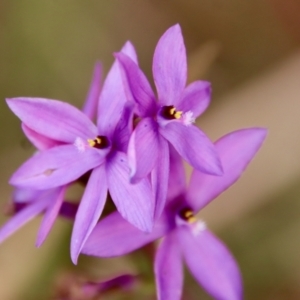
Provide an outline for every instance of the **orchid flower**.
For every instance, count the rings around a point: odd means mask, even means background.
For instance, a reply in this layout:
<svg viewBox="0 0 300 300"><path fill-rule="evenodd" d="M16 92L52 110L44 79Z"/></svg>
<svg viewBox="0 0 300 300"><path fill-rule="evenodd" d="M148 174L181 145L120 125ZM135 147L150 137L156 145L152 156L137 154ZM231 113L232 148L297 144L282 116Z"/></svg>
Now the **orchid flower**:
<svg viewBox="0 0 300 300"><path fill-rule="evenodd" d="M170 168L171 168L169 184L168 200L165 210L155 224L152 233L143 233L128 223L116 212L101 220L91 233L82 250L84 254L100 257L112 257L126 254L139 248L146 244L164 236L157 250L155 259L154 268L157 286L157 295L159 300L175 300L181 298L183 282L183 259L194 277L205 290L216 299L227 300L235 300L242 299L242 282L240 272L234 259L223 243L210 232L204 222L197 219L196 214L211 201L228 188L237 180L260 148L266 136L266 129L252 128L233 132L216 141L215 146L223 165L224 175L219 177L205 174L194 169L188 189L186 189L184 171L181 159L175 151L171 150Z"/></svg>
<svg viewBox="0 0 300 300"><path fill-rule="evenodd" d="M42 223L39 229L36 245L38 247L42 245L50 231L58 214L73 218L77 209L76 205L64 201L65 193L67 185L45 190L37 190L30 188L19 187L15 188L12 198L14 209L16 210L14 215L0 230L0 242L2 242L17 230L41 213L44 212ZM96 109L100 92L102 68L100 63L96 63L94 69L91 84L84 104L82 109L83 113L92 119L96 116ZM62 144L61 142L51 139L44 135L38 133L31 129L23 123L22 128L25 134L38 151L43 151Z"/></svg>
<svg viewBox="0 0 300 300"><path fill-rule="evenodd" d="M154 201L151 186L149 180L145 179L133 186L129 181L129 169L125 152L131 131L131 122L132 110L127 102L118 63L115 61L105 81L100 95L98 107L97 126L83 113L73 106L59 101L37 98L15 98L7 101L10 108L30 129L62 144L39 153L28 160L14 173L10 180L11 184L20 187L27 187L37 189L48 189L69 184L87 172L92 171L78 209L74 224L71 241L71 257L73 262L77 263L77 258L86 239L97 222L101 214L109 191L112 198L118 210L123 217L141 230L150 231L153 225L153 219ZM135 53L132 45L128 43L121 49L135 60Z"/></svg>
<svg viewBox="0 0 300 300"><path fill-rule="evenodd" d="M139 121L130 139L128 151L129 162L131 170L131 181L136 182L147 175L152 171L153 188L156 193L157 205L155 212L156 219L160 215L165 203L169 173L168 156L169 158L168 141L184 159L196 169L208 174L222 175L222 167L216 151L212 143L200 129L193 125L196 118L205 111L209 104L211 88L209 83L205 81L196 81L186 87L187 75L187 63L185 47L180 27L176 25L167 30L160 39L156 47L153 60L153 74L158 96L157 100L146 77L135 62L123 52L115 55L123 67L124 73L124 81L128 82L129 89L127 93L128 100L136 104L135 112Z"/></svg>
<svg viewBox="0 0 300 300"><path fill-rule="evenodd" d="M118 275L98 281L91 281L86 278L82 275L78 275L73 273L67 273L60 277L59 283L55 289L55 299L66 300L73 300L77 299L86 300L101 299L113 291L128 292L134 289L138 282L138 276L127 273Z"/></svg>

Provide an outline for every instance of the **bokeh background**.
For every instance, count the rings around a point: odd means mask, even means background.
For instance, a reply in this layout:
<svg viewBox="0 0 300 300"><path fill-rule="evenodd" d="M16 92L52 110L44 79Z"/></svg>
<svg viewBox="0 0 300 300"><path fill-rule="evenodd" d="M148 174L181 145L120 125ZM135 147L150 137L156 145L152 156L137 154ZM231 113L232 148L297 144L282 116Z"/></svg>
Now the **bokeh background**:
<svg viewBox="0 0 300 300"><path fill-rule="evenodd" d="M186 44L189 61L189 80L204 79L212 82L213 91L212 104L205 114L199 119L198 124L213 140L233 130L254 126L263 126L269 128L269 136L262 149L238 183L203 210L200 215L208 225L231 249L239 264L244 277L245 299L300 299L300 48L300 0L144 0L21 0L17 1L1 0L0 5L0 172L1 208L0 225L8 219L4 214L12 190L7 183L9 176L34 150L26 140L20 128L20 122L9 110L4 102L5 97L34 96L64 100L80 107L86 94L95 61L100 60L106 73L113 60L112 53L119 50L125 40L131 40L136 47L141 65L151 79L152 53L160 36L168 27L176 23L181 25ZM58 220L48 239L40 249L33 247L40 219L36 219L0 245L0 300L66 299L58 297L64 293L72 294L74 300L82 299L75 293L78 285L86 280L103 280L119 274L130 273L138 276L138 282L132 291L120 293L115 291L101 295L101 299L155 299L152 269L150 258L152 249L146 249L122 258L105 260L82 257L77 267L72 266L68 252L71 224L64 220ZM210 299L186 271L184 299Z"/></svg>

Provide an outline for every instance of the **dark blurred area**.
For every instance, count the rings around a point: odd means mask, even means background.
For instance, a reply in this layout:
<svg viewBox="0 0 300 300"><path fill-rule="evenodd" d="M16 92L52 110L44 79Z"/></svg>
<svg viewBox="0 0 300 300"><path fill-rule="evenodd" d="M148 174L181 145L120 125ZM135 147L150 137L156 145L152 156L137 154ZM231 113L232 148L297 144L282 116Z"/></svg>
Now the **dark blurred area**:
<svg viewBox="0 0 300 300"><path fill-rule="evenodd" d="M95 61L102 61L106 73L113 61L113 54L129 39L136 47L140 64L152 81L151 69L153 52L159 38L167 28L176 23L181 25L187 49L189 64L189 80L202 79L212 81L213 93L211 108L199 119L198 125L214 140L231 131L245 127L260 126L269 128L269 136L263 148L239 182L199 214L231 249L239 264L244 277L245 299L300 299L300 184L300 114L300 0L294 0L142 0L83 1L79 0L23 0L17 1L1 0L0 5L0 132L1 146L0 151L1 207L3 211L10 198L11 188L7 182L10 175L34 150L21 131L19 120L9 111L4 99L9 97L30 96L62 100L81 106L85 98ZM69 239L71 224L63 220L58 221L45 244L39 250L34 247L35 238L40 220L35 220L0 246L0 299L6 300L49 299L58 285L57 281L66 270L80 274L90 280L101 280L115 275L128 273L141 276L135 292L103 295L102 299L154 299L153 268L146 251L139 251L127 257L105 260L82 257L78 267L71 266L69 255ZM190 275L186 274L184 299L209 299ZM0 220L2 225L7 218L1 213Z"/></svg>

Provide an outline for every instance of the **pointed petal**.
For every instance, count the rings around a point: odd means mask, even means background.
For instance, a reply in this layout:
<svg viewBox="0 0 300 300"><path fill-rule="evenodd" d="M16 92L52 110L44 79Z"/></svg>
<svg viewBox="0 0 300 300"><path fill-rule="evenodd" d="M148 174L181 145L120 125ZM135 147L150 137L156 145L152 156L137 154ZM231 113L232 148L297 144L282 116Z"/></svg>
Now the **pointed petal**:
<svg viewBox="0 0 300 300"><path fill-rule="evenodd" d="M127 98L125 93L125 89L123 81L119 64L116 60L110 70L104 82L102 90L100 95L98 107L98 111L97 124L100 134L105 135L111 136L121 116L124 106L127 101ZM129 55L134 59L136 59L136 55L133 47L128 41L123 47L121 51Z"/></svg>
<svg viewBox="0 0 300 300"><path fill-rule="evenodd" d="M217 153L213 144L201 130L195 126L186 126L178 122L174 121L169 123L164 127L160 127L160 131L163 136L171 143L181 156L192 166L196 169L202 172L214 175L222 175L222 168L221 163L218 157Z"/></svg>
<svg viewBox="0 0 300 300"><path fill-rule="evenodd" d="M15 98L11 99L7 99L7 103L11 110L30 128L38 133L46 136L51 139L68 143L73 143L77 137L86 138L94 138L97 134L97 128L88 117L75 107L67 103L59 101L40 98Z"/></svg>
<svg viewBox="0 0 300 300"><path fill-rule="evenodd" d="M176 231L172 231L163 240L159 246L155 258L155 273L157 296L157 300L180 300L182 292L183 286L183 271L182 260L177 238Z"/></svg>
<svg viewBox="0 0 300 300"><path fill-rule="evenodd" d="M162 105L173 105L177 106L180 100L181 96L186 84L187 74L187 67L186 52L180 26L178 25L173 26L166 31L160 39L156 47L153 60L153 75L158 94L159 103Z"/></svg>
<svg viewBox="0 0 300 300"><path fill-rule="evenodd" d="M185 172L183 164L183 161L181 157L171 144L169 144L170 160L170 169L169 173L170 173L168 184L168 190L167 199L172 200L185 193L186 189L186 181Z"/></svg>
<svg viewBox="0 0 300 300"><path fill-rule="evenodd" d="M179 111L187 112L190 111L193 113L193 117L196 118L205 111L208 106L210 102L211 90L211 86L209 82L205 81L196 81L187 86L187 87L184 91L181 99L176 108Z"/></svg>
<svg viewBox="0 0 300 300"><path fill-rule="evenodd" d="M86 172L103 163L105 156L102 156L104 151L97 150L93 148L87 148L84 152L80 152L74 145L62 145L39 153L33 156L22 165L13 175L10 180L10 184L21 187L25 187L39 189L48 189L67 184L77 179Z"/></svg>
<svg viewBox="0 0 300 300"><path fill-rule="evenodd" d="M124 45L122 49L121 48L121 52L128 56L132 61L138 65L138 60L136 51L133 45L130 41L127 41Z"/></svg>
<svg viewBox="0 0 300 300"><path fill-rule="evenodd" d="M195 278L214 299L231 300L242 300L242 281L240 272L237 264L232 255L219 239L206 229L196 234L191 231L189 226L183 226L177 229L178 236L180 240L180 247L183 253L183 255L189 269Z"/></svg>
<svg viewBox="0 0 300 300"><path fill-rule="evenodd" d="M0 230L0 243L2 242L20 228L31 220L38 215L46 208L49 203L49 198L44 198L46 199L41 199L33 202L19 212L10 219Z"/></svg>
<svg viewBox="0 0 300 300"><path fill-rule="evenodd" d="M84 114L88 116L91 120L96 116L98 103L101 87L102 67L101 63L97 62L94 67L93 75L89 90L82 110Z"/></svg>
<svg viewBox="0 0 300 300"><path fill-rule="evenodd" d="M124 84L129 86L129 92L127 89L127 96L129 99L129 101L135 102L137 106L137 112L140 117L146 117L152 115L155 111L156 106L155 97L152 90L150 85L146 77L136 63L126 55L122 53L116 53L115 56L119 62L121 67L122 67L124 72L123 74Z"/></svg>
<svg viewBox="0 0 300 300"><path fill-rule="evenodd" d="M155 220L159 218L165 206L167 196L168 188L168 182L170 171L170 167L169 150L168 143L163 137L159 136L159 153L157 162L151 174L152 186L156 201L155 207L154 218Z"/></svg>
<svg viewBox="0 0 300 300"><path fill-rule="evenodd" d="M128 149L128 159L130 170L130 175L132 182L136 182L141 179L146 177L155 166L157 164L157 160L159 149L159 138L156 123L150 118L146 118L141 120L133 132L130 139Z"/></svg>
<svg viewBox="0 0 300 300"><path fill-rule="evenodd" d="M110 291L114 289L118 289L119 291L123 290L127 292L131 289L133 289L133 288L138 281L138 276L136 275L127 274L125 273L126 274L116 276L105 280L106 281L96 282L87 282L83 284L80 288L81 290L85 292L85 299L86 297L90 298L97 295L104 294L108 291Z"/></svg>
<svg viewBox="0 0 300 300"><path fill-rule="evenodd" d="M108 185L110 194L120 214L129 222L141 230L149 232L153 229L154 200L150 183L148 179L143 179L138 183L132 185L129 181L129 169L126 154L121 152L117 152L112 156L110 157L106 164Z"/></svg>
<svg viewBox="0 0 300 300"><path fill-rule="evenodd" d="M55 146L57 146L61 144L61 143L47 137L38 133L31 129L23 123L22 124L21 126L24 133L31 143L40 151L49 149Z"/></svg>
<svg viewBox="0 0 300 300"><path fill-rule="evenodd" d="M152 232L146 233L138 229L126 221L118 212L114 212L99 222L90 235L82 249L82 253L89 255L100 257L112 257L127 254L161 237L171 230L169 223L164 215L155 222Z"/></svg>
<svg viewBox="0 0 300 300"><path fill-rule="evenodd" d="M240 177L247 166L253 158L261 146L266 136L267 132L265 129L259 128L254 128L250 129L238 130L223 137L215 143L216 149L222 162L224 171L224 175L220 177L211 176L203 174L195 170L192 175L187 195L187 200L194 209L196 211L200 210L212 200L232 185Z"/></svg>
<svg viewBox="0 0 300 300"><path fill-rule="evenodd" d="M47 196L50 200L44 216L40 227L39 230L36 243L36 246L39 247L42 245L49 233L58 215L64 199L66 188L67 187L61 187L51 191L50 192Z"/></svg>
<svg viewBox="0 0 300 300"><path fill-rule="evenodd" d="M102 164L101 166L93 170L82 198L76 215L74 224L73 229L71 241L71 257L74 264L77 264L77 260L80 253L85 242L89 236L99 219L103 210L104 205L106 201L107 193L107 184L106 179L105 168Z"/></svg>

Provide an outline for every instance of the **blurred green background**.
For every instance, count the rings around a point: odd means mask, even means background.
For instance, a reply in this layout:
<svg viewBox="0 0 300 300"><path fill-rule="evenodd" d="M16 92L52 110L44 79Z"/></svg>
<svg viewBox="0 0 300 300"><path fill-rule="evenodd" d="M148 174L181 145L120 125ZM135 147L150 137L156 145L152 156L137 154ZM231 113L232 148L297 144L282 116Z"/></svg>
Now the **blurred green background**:
<svg viewBox="0 0 300 300"><path fill-rule="evenodd" d="M300 120L299 116L300 104L300 1L296 0L125 0L47 0L1 0L0 5L0 134L1 141L0 170L1 205L2 209L9 202L11 190L7 183L9 176L34 150L26 140L20 128L20 122L8 109L4 100L8 97L27 96L36 96L66 101L81 107L87 91L94 63L98 60L102 61L105 73L113 61L112 53L119 50L126 40L131 40L137 48L140 64L150 78L153 51L159 38L168 27L176 23L181 24L188 54L190 80L203 79L212 81L213 95L211 107L199 120L199 126L214 140L232 130L253 126L263 126L269 128L269 136L263 148L239 182L199 214L230 248L239 263L244 278L245 299L300 299ZM125 257L109 260L82 258L77 268L73 267L70 262L68 249L71 224L63 220L59 220L45 244L39 250L34 247L35 237L40 220L36 220L0 245L0 300L64 299L58 296L69 275L90 280L103 280L114 275L128 272L140 275L140 282L136 289L128 294L115 292L103 295L102 299L155 299L152 266L146 249ZM186 271L184 299L210 299ZM7 218L0 216L1 225Z"/></svg>

